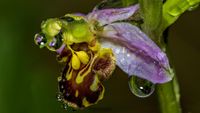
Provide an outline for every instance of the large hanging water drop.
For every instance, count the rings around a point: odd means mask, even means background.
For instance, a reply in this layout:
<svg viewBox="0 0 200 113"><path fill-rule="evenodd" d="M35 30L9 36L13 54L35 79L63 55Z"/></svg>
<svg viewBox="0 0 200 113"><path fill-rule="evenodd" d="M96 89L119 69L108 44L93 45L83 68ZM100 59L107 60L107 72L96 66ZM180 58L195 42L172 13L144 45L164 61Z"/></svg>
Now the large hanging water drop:
<svg viewBox="0 0 200 113"><path fill-rule="evenodd" d="M135 76L131 76L129 79L129 87L132 93L138 97L144 98L149 96L154 92L155 88L155 84L151 83L151 82L141 78L139 78Z"/></svg>

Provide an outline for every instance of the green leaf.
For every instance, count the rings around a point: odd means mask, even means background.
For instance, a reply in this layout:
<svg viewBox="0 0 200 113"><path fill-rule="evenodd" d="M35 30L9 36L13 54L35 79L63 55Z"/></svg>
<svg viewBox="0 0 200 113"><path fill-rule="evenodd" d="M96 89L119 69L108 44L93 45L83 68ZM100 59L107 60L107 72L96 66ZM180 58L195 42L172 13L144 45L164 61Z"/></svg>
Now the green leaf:
<svg viewBox="0 0 200 113"><path fill-rule="evenodd" d="M163 6L163 18L162 29L164 30L172 24L178 19L180 15L184 13L186 11L190 9L191 7L196 6L200 3L200 0L167 0L165 4Z"/></svg>

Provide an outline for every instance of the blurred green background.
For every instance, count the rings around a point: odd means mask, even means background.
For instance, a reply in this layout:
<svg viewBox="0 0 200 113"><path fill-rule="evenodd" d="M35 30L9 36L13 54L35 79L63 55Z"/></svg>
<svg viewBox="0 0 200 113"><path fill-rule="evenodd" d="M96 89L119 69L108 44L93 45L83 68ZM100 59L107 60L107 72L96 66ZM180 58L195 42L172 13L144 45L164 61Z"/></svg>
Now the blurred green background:
<svg viewBox="0 0 200 113"><path fill-rule="evenodd" d="M40 49L34 45L33 38L34 34L40 31L40 24L42 20L52 17L58 17L70 12L78 12L87 13L101 0L28 0L0 0L0 113L64 113L69 112L62 109L60 104L56 101L57 82L56 78L59 74L60 68L55 59L55 55L45 49ZM170 28L169 45L171 60L174 64L180 84L181 92L181 100L184 113L200 113L200 88L198 83L200 79L199 69L200 70L200 23L200 7L196 11L186 13ZM106 90L104 99L96 105L84 110L73 112L76 113L92 113L96 112L101 113L159 113L156 92L148 98L142 99L136 97L128 90L127 77L121 70L117 69L110 80L106 81L105 83Z"/></svg>

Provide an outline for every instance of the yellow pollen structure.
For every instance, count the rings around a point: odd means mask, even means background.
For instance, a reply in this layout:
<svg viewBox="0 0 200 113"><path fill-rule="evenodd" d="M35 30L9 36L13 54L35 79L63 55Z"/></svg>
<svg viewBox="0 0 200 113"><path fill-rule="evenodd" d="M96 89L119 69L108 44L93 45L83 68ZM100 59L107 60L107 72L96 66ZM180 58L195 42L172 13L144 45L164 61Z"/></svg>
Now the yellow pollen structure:
<svg viewBox="0 0 200 113"><path fill-rule="evenodd" d="M79 51L75 53L77 54L77 55L81 62L81 63L86 64L89 62L89 57L85 51Z"/></svg>
<svg viewBox="0 0 200 113"><path fill-rule="evenodd" d="M81 64L80 61L80 60L77 55L73 54L72 59L72 66L74 70L78 70L79 69Z"/></svg>

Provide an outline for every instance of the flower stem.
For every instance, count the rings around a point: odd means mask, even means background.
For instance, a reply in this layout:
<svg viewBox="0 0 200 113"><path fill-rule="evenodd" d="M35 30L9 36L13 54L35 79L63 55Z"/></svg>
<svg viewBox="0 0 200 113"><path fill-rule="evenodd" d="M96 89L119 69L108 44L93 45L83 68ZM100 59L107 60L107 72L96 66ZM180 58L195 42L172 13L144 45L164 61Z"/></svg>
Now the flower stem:
<svg viewBox="0 0 200 113"><path fill-rule="evenodd" d="M161 35L163 34L163 29L161 29L160 25L162 25L162 5L163 5L161 0L139 0L140 5L142 14L144 18L144 23L142 27L144 32L153 40L167 53L169 52L167 50L166 52L166 47L164 39ZM180 98L179 91L179 87L175 73L173 72L174 77L172 81L168 82L169 83L161 84L157 85L157 94L160 106L161 113L181 113ZM166 35L165 37L167 37Z"/></svg>
<svg viewBox="0 0 200 113"><path fill-rule="evenodd" d="M157 94L159 102L161 113L181 113L180 99L179 88L179 87L176 76L175 74L173 80L167 83L163 84L161 84L157 85Z"/></svg>

